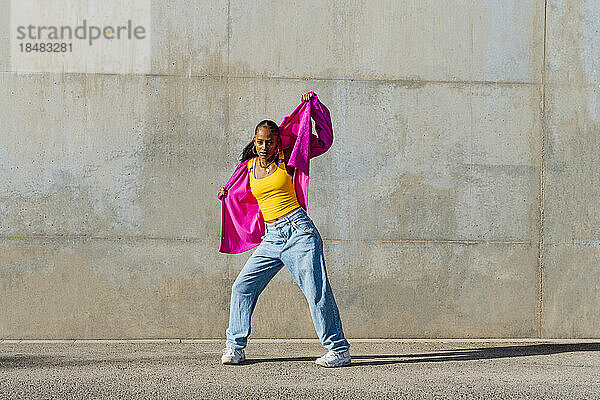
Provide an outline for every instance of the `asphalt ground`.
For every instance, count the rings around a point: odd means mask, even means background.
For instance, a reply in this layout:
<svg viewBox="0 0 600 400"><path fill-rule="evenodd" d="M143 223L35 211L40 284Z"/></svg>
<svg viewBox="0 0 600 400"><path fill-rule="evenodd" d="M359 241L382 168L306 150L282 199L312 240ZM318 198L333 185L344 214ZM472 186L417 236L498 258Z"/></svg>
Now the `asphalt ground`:
<svg viewBox="0 0 600 400"><path fill-rule="evenodd" d="M246 350L247 361L240 365L221 365L220 358L224 340L183 341L177 340L153 341L0 341L0 398L5 399L164 399L168 398L197 399L466 399L475 398L522 399L600 399L600 340L570 341L555 341L361 340L350 340L352 360L351 366L330 369L317 366L313 360L326 352L316 340L251 340Z"/></svg>

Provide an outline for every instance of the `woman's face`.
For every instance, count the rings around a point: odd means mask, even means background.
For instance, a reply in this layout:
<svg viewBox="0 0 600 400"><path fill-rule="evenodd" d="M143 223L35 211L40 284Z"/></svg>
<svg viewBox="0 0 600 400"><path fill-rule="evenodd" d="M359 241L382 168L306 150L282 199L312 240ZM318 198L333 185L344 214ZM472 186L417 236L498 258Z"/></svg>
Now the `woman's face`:
<svg viewBox="0 0 600 400"><path fill-rule="evenodd" d="M261 160L266 161L270 159L275 153L277 149L277 144L278 136L276 133L272 133L268 127L263 126L258 128L254 138L254 144L259 157Z"/></svg>

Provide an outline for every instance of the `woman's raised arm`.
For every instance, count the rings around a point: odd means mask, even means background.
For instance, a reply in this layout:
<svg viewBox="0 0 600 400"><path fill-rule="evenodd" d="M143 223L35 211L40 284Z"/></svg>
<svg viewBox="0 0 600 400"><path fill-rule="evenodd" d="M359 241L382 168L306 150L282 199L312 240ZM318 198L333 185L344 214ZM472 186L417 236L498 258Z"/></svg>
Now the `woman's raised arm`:
<svg viewBox="0 0 600 400"><path fill-rule="evenodd" d="M313 103L312 102L311 117L315 123L315 131L317 132L318 136L311 134L310 139L310 158L312 158L320 155L327 151L331 146L333 142L333 130L329 111L325 105L320 102L315 94L312 99Z"/></svg>

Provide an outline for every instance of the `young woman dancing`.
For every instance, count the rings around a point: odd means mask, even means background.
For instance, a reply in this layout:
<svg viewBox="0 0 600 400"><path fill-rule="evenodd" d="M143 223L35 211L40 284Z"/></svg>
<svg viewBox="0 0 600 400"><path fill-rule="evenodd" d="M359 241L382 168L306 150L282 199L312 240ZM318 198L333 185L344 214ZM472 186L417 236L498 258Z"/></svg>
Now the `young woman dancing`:
<svg viewBox="0 0 600 400"><path fill-rule="evenodd" d="M243 150L240 163L227 184L221 187L217 197L223 201L223 213L221 245L220 251L226 253L239 253L258 246L239 273L232 287L226 345L222 357L222 364L237 364L245 360L244 352L251 329L251 317L259 295L278 271L285 265L307 299L315 329L322 344L329 352L315 360L316 364L326 367L336 367L350 364L349 344L344 335L339 313L327 275L323 251L323 241L315 225L306 212L308 189L308 164L310 159L325 152L332 145L333 133L328 110L312 91L302 95L302 104L279 126L271 120L263 120L256 126L253 139ZM311 134L311 117L316 123L315 128L319 136Z"/></svg>

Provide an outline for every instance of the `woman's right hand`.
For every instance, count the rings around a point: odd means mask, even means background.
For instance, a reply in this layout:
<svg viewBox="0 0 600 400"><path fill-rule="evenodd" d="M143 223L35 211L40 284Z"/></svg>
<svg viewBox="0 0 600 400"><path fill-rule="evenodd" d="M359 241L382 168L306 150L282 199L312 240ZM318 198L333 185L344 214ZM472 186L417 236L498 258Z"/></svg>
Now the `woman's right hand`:
<svg viewBox="0 0 600 400"><path fill-rule="evenodd" d="M225 190L225 186L222 186L218 193L218 198L221 199L221 198L226 196L228 192L226 188Z"/></svg>
<svg viewBox="0 0 600 400"><path fill-rule="evenodd" d="M301 96L301 99L304 103L304 101L308 101L313 97L314 93L313 91L309 91Z"/></svg>

